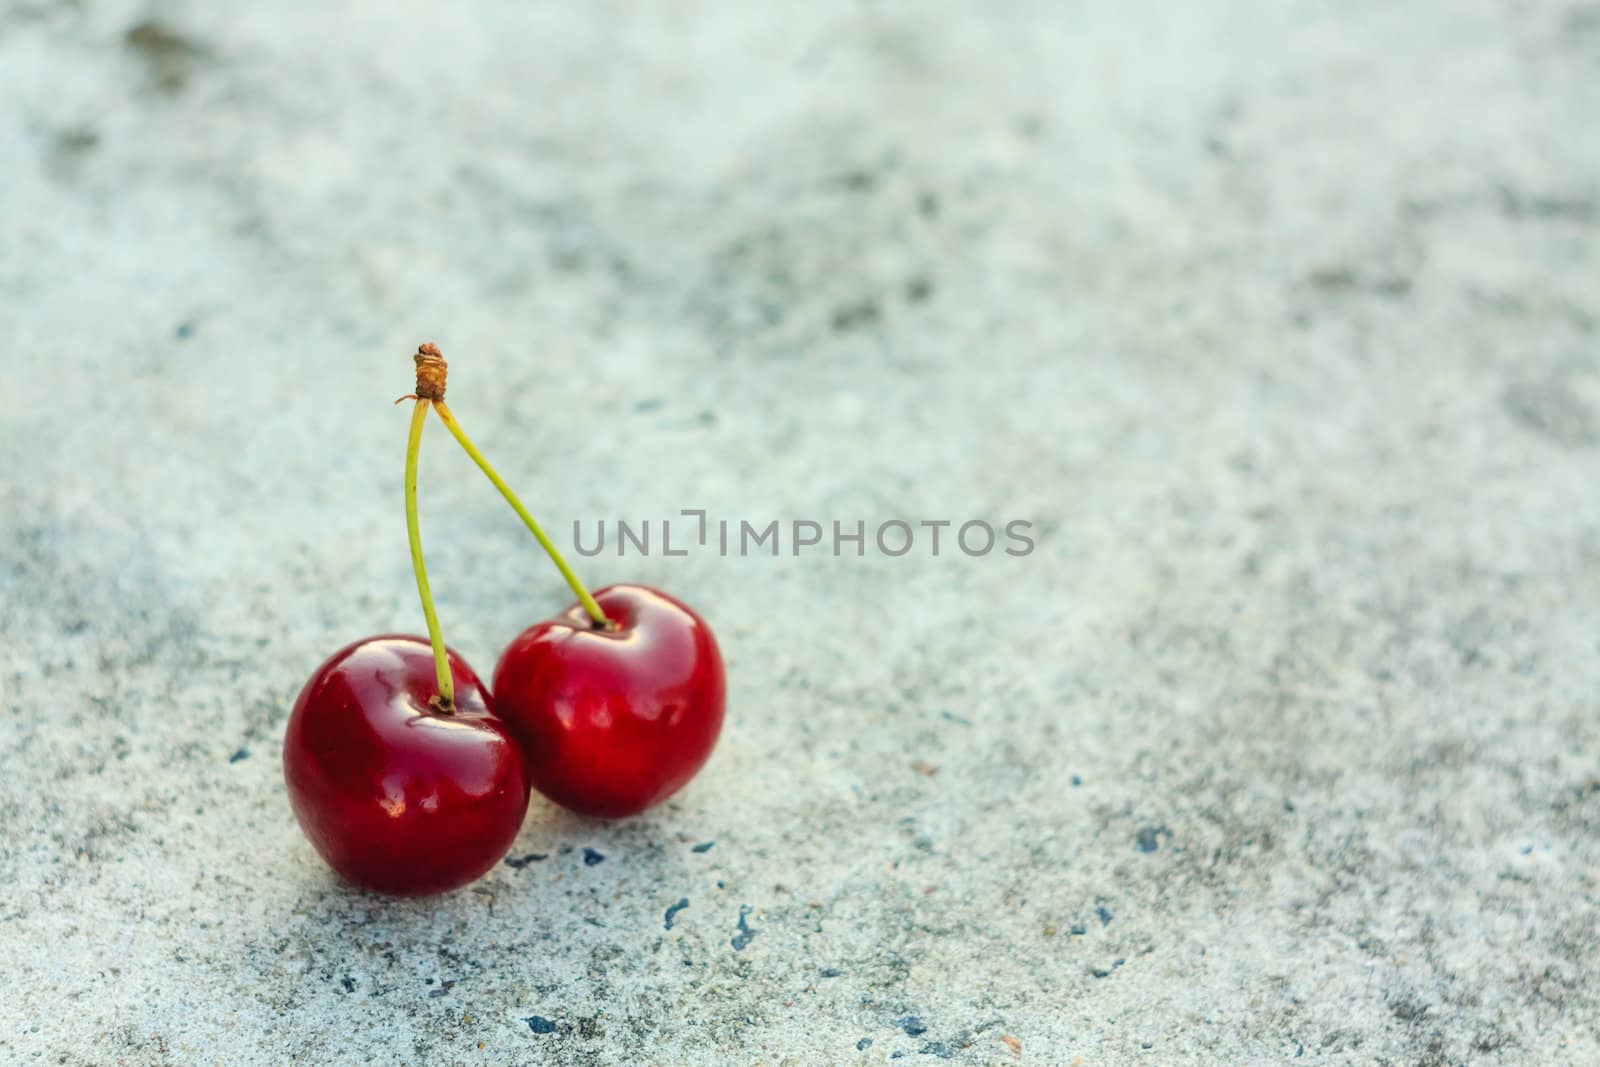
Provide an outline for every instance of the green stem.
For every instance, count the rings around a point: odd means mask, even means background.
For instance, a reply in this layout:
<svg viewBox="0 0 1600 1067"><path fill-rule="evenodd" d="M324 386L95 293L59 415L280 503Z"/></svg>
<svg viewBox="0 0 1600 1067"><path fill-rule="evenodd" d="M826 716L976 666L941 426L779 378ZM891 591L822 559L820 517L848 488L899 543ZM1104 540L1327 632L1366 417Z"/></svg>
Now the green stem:
<svg viewBox="0 0 1600 1067"><path fill-rule="evenodd" d="M502 495L528 528L560 572L597 628L610 629L613 625L593 597L568 565L556 547L511 489L490 464L463 430L446 403L442 399L433 401L434 409L459 444Z"/></svg>
<svg viewBox="0 0 1600 1067"><path fill-rule="evenodd" d="M436 671L441 710L448 712L454 707L454 689L446 649L437 617L423 558L417 503L418 465L423 428L426 421L428 400L417 399L411 421L406 458L405 491L405 509L411 557L419 594L431 644Z"/></svg>

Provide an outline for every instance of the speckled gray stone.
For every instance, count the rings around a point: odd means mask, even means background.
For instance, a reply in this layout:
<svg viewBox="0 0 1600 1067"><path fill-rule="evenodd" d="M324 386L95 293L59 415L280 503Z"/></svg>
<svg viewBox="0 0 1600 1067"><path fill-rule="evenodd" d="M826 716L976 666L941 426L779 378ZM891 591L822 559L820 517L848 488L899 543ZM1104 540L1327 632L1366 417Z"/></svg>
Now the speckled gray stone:
<svg viewBox="0 0 1600 1067"><path fill-rule="evenodd" d="M1600 336L1600 8L1589 2L1312 3L304 4L9 0L0 4L0 333L10 354L0 375L0 1054L4 1064L1013 1064L1084 1064L1582 1064L1600 1062ZM1031 555L779 556L594 557L586 574L667 586L713 621L730 669L729 726L706 771L661 810L616 825L577 820L537 802L508 862L462 893L399 903L342 888L298 833L281 787L279 740L293 695L323 655L366 633L419 630L399 501L410 353L424 339L443 346L457 414L564 543L575 520L657 519L704 507L712 519L1033 521ZM484 672L510 636L568 599L515 520L435 425L423 461L423 526L450 640Z"/></svg>

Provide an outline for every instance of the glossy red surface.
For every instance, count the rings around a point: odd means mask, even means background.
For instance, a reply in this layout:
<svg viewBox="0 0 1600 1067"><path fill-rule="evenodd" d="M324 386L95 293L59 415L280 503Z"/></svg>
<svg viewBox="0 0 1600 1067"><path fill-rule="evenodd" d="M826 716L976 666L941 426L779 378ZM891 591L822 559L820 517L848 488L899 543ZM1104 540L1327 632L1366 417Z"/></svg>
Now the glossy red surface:
<svg viewBox="0 0 1600 1067"><path fill-rule="evenodd" d="M428 706L438 689L430 646L425 639L405 635L367 638L340 650L318 668L304 687L289 718L284 747L284 773L293 810L309 840L332 868L355 885L394 895L420 895L451 890L476 879L504 857L520 827L529 799L521 748L504 723L493 714L490 696L472 670L452 652L449 660L456 689L455 713L443 716Z"/></svg>
<svg viewBox="0 0 1600 1067"><path fill-rule="evenodd" d="M507 647L496 668L494 683L498 712L524 743L531 786L553 801L578 813L614 817L635 814L675 793L701 768L713 749L723 722L725 687L722 660L710 628L693 610L664 593L642 585L613 585L594 594L607 617L620 625L614 633L595 629L579 604L526 630Z"/></svg>

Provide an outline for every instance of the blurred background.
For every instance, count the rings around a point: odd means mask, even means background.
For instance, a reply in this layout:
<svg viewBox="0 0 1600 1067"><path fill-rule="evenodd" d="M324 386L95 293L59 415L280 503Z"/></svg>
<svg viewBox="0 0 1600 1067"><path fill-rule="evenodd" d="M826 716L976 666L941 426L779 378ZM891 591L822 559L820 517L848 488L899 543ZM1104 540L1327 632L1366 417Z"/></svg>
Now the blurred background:
<svg viewBox="0 0 1600 1067"><path fill-rule="evenodd" d="M1600 7L1579 0L1425 3L686 3L277 4L0 0L0 328L13 351L0 383L0 925L0 1057L23 1063L785 1063L1592 1062L1596 1046L1600 558ZM576 521L661 520L693 507L732 521L1031 521L1038 547L1026 557L907 554L575 559L591 584L643 580L690 600L718 630L730 674L729 726L707 770L665 808L620 824L579 822L537 801L510 865L448 899L400 904L343 889L300 838L284 797L277 749L293 695L327 653L367 633L420 630L399 498L412 351L431 340L451 362L451 407L561 544ZM515 632L567 604L566 590L498 498L435 425L423 450L422 525L445 634L484 675Z"/></svg>

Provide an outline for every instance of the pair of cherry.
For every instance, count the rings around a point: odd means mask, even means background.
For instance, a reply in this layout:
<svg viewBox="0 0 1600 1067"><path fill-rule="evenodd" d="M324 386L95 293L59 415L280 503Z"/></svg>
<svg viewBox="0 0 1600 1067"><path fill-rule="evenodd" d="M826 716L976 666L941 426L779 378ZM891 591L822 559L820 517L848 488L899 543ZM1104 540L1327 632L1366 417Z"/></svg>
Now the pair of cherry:
<svg viewBox="0 0 1600 1067"><path fill-rule="evenodd" d="M284 746L285 779L294 813L311 843L334 870L358 886L401 896L452 890L481 876L505 855L522 825L531 789L579 814L609 817L633 815L672 795L704 765L721 729L725 686L720 654L710 628L692 609L661 591L638 585L612 585L591 596L517 498L465 434L444 400L446 365L435 345L418 350L415 404L407 452L406 511L412 558L429 637L388 635L366 638L339 650L319 667L303 688L290 715ZM527 525L576 593L578 604L523 631L500 656L490 692L467 663L443 644L423 561L416 501L417 462L423 428L430 406Z"/></svg>

